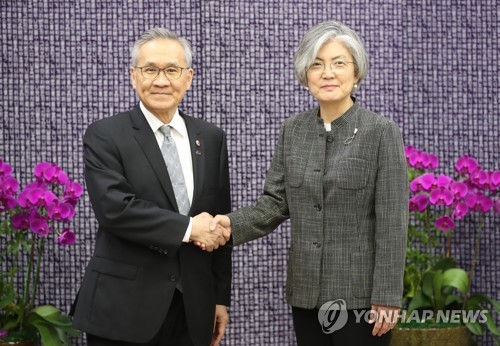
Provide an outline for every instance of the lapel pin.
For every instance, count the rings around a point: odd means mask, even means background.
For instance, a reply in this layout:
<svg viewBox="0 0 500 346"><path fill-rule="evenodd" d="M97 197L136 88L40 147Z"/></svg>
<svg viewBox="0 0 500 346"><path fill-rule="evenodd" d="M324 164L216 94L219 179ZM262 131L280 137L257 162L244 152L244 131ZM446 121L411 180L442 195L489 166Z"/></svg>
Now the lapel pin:
<svg viewBox="0 0 500 346"><path fill-rule="evenodd" d="M197 147L200 147L201 145L200 141L197 139L196 139L195 143Z"/></svg>
<svg viewBox="0 0 500 346"><path fill-rule="evenodd" d="M197 150L195 151L196 155L201 155L201 151L199 150Z"/></svg>

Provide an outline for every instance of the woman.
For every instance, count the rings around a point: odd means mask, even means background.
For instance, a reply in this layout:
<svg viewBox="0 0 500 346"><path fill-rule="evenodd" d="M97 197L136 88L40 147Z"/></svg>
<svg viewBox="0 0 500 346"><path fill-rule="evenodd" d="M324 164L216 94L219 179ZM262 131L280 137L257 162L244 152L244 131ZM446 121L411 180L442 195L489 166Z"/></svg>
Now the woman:
<svg viewBox="0 0 500 346"><path fill-rule="evenodd" d="M218 223L231 228L234 246L269 234L286 219L290 218L292 230L286 293L287 302L291 304L295 331L299 345L389 345L390 336L401 302L408 213L407 173L401 132L394 122L362 108L352 95L367 74L367 56L361 40L355 32L339 22L328 21L313 27L306 33L296 53L295 70L298 79L318 101L319 107L304 112L286 120L282 127L274 158L267 175L263 194L255 205L243 208L226 216L218 216L212 220L212 228ZM347 310L347 322L341 320L343 315L339 311L337 321L333 310L337 307ZM376 311L379 318L369 323L364 312Z"/></svg>

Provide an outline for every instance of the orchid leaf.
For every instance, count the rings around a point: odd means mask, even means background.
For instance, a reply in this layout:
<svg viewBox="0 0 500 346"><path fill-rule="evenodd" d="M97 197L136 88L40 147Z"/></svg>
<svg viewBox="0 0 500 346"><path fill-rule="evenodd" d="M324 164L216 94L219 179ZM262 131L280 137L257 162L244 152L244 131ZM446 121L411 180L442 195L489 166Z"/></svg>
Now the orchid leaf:
<svg viewBox="0 0 500 346"><path fill-rule="evenodd" d="M413 298L410 303L408 308L408 312L424 307L431 307L432 303L430 299L424 294L422 290L418 290Z"/></svg>
<svg viewBox="0 0 500 346"><path fill-rule="evenodd" d="M2 298L0 301L0 309L3 309L14 302L16 298L16 296L14 292L11 292L2 297Z"/></svg>
<svg viewBox="0 0 500 346"><path fill-rule="evenodd" d="M43 306L36 308L32 310L28 317L29 321L35 321L40 320L45 322L55 327L72 327L72 323L67 316L63 316L57 308L53 306L47 305L48 306Z"/></svg>
<svg viewBox="0 0 500 346"><path fill-rule="evenodd" d="M57 333L55 329L41 321L35 321L31 324L38 330L43 345L59 346L64 345L59 338Z"/></svg>
<svg viewBox="0 0 500 346"><path fill-rule="evenodd" d="M463 295L467 295L468 290L469 286L469 280L467 274L463 269L457 268L453 268L445 271L443 275L443 286L450 286L455 288L459 290Z"/></svg>
<svg viewBox="0 0 500 346"><path fill-rule="evenodd" d="M442 294L443 278L443 272L440 270L438 270L434 272L433 279L433 289L434 297L433 295L435 306L439 309L443 309L445 304L445 296L444 298Z"/></svg>
<svg viewBox="0 0 500 346"><path fill-rule="evenodd" d="M35 313L40 316L43 317L54 314L55 313L60 313L59 309L54 306L50 305L46 305L35 308L31 311L34 313Z"/></svg>
<svg viewBox="0 0 500 346"><path fill-rule="evenodd" d="M486 324L489 330L493 335L500 336L500 331L496 325L495 323L495 319L493 317L489 312L485 312L484 315L485 315L487 319Z"/></svg>
<svg viewBox="0 0 500 346"><path fill-rule="evenodd" d="M469 297L468 301L467 306L470 309L475 309L479 307L483 307L479 303L484 302L491 304L496 312L500 313L500 302L483 295L476 294Z"/></svg>
<svg viewBox="0 0 500 346"><path fill-rule="evenodd" d="M422 290L423 294L429 298L431 298L433 295L433 272L428 272L424 275L422 285Z"/></svg>
<svg viewBox="0 0 500 346"><path fill-rule="evenodd" d="M470 332L476 335L482 335L484 331L483 325L476 321L477 322L469 322L465 323L466 327L468 328Z"/></svg>

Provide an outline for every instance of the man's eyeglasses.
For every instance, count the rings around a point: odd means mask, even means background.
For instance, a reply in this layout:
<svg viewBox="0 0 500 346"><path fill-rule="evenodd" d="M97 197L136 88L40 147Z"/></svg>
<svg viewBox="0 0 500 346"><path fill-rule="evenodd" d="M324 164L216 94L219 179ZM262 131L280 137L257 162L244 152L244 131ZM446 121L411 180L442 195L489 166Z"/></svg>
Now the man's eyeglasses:
<svg viewBox="0 0 500 346"><path fill-rule="evenodd" d="M140 70L142 75L146 79L156 79L161 71L165 74L166 78L170 80L176 80L180 78L184 69L189 69L189 67L185 68L180 67L176 66L169 66L163 69L153 66L146 66L140 67L136 66L134 67Z"/></svg>
<svg viewBox="0 0 500 346"><path fill-rule="evenodd" d="M345 72L348 68L348 64L355 64L355 62L351 61L338 60L334 60L329 64L331 71L332 71L336 73L341 73ZM325 71L326 67L327 66L323 63L324 62L316 61L309 67L309 71L316 74L321 74Z"/></svg>

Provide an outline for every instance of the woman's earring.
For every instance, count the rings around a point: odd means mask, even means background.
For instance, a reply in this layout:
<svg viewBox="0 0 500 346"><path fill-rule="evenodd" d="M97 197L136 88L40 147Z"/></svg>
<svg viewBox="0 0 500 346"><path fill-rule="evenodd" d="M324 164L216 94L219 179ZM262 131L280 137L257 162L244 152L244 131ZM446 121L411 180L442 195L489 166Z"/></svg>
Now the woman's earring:
<svg viewBox="0 0 500 346"><path fill-rule="evenodd" d="M358 86L357 82L356 84L355 82L353 88L354 86L354 90L357 90Z"/></svg>

